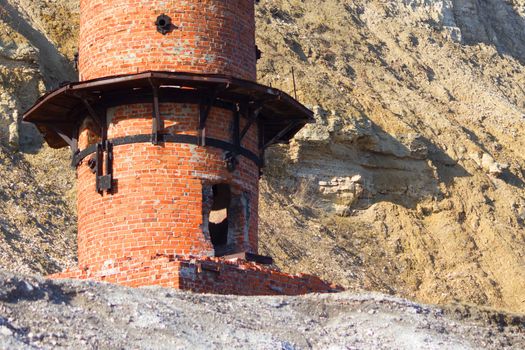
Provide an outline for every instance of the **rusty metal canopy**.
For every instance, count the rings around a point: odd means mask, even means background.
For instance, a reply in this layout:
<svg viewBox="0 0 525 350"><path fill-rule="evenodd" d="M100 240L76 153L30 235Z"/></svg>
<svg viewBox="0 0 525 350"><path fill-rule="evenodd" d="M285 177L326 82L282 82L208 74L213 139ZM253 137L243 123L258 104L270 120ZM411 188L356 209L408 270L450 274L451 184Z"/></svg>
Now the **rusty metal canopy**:
<svg viewBox="0 0 525 350"><path fill-rule="evenodd" d="M73 138L76 129L88 113L84 101L88 101L95 107L105 108L118 105L149 102L154 88L158 89L160 102L190 102L199 103L202 99L214 95L216 106L235 106L239 104L259 109L258 122L263 128L264 145L268 146L275 143L287 142L306 124L314 121L312 112L300 103L284 92L253 82L224 75L150 71L131 75L114 76L87 81L67 84L42 96L23 116L23 121L35 124L43 134L46 141L52 148L61 148L68 145L62 135Z"/></svg>

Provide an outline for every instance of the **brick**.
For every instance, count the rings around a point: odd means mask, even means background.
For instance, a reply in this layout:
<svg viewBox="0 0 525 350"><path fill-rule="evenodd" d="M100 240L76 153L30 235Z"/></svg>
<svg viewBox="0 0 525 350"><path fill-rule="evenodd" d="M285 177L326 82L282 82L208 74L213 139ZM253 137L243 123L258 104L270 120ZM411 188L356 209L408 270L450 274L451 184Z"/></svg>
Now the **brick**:
<svg viewBox="0 0 525 350"><path fill-rule="evenodd" d="M256 80L255 29L254 0L208 0L204 1L180 0L169 2L162 0L136 0L131 3L127 0L81 0L79 62L81 79L85 80L114 75L137 73L150 70L160 70L226 74L250 80ZM161 13L170 16L176 28L165 36L159 33L154 23Z"/></svg>
<svg viewBox="0 0 525 350"><path fill-rule="evenodd" d="M61 278L92 279L120 284L133 287L153 285L176 288L201 293L208 293L242 295L297 295L309 293L326 293L343 291L342 287L328 283L314 276L308 275L291 275L240 260L225 260L221 258L197 258L190 256L158 256L148 261L144 261L139 265L129 260L117 260L110 271L97 268L90 270L71 269L58 274L50 275L51 278Z"/></svg>

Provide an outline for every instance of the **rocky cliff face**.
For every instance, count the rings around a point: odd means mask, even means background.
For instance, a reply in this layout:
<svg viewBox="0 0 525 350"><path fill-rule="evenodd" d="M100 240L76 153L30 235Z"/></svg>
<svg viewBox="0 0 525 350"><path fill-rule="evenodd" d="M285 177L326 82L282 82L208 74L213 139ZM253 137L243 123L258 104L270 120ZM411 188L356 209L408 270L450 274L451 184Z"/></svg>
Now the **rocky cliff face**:
<svg viewBox="0 0 525 350"><path fill-rule="evenodd" d="M525 162L521 150L525 144L524 65L525 55L524 2L499 0L385 1L342 0L310 1L287 0L261 0L257 6L258 44L264 53L259 65L260 81L293 93L291 66L295 69L298 99L316 110L317 123L304 129L291 144L277 147L267 153L268 166L263 179L261 238L262 252L274 256L279 266L287 271L315 273L353 289L379 290L432 303L445 303L455 300L525 312ZM0 127L3 143L17 144L34 146L36 138L30 127L17 134L21 111L32 103L40 92L74 76L66 58L73 57L78 12L75 2L0 0L0 77ZM41 165L41 179L58 179L49 195L64 199L71 187L72 173L63 171L68 160L56 161L56 153L45 148L37 155L16 155L28 163L24 177ZM31 212L39 195L35 189L19 199L20 211ZM72 201L58 199L53 205L74 223ZM37 226L41 221L37 218L34 223L12 224L2 232L13 234ZM60 238L68 222L58 219L44 228ZM37 238L21 233L20 243L25 248ZM67 243L42 254L42 259L53 251L68 252ZM54 270L72 260L58 261ZM0 188L5 194L12 180ZM40 180L29 185L41 189ZM21 261L28 270L35 268ZM12 213L1 220L11 220Z"/></svg>
<svg viewBox="0 0 525 350"><path fill-rule="evenodd" d="M324 1L322 7L313 2L285 1L261 1L259 12L259 41L266 54L260 68L262 80L291 92L290 66L294 66L299 82L298 98L315 108L318 123L307 128L289 145L268 152L269 164L264 181L266 191L263 197L263 245L268 253L276 256L280 265L295 271L307 270L338 281L352 288L379 289L432 302L465 301L525 311L524 163L521 150L524 144L523 65L523 3L499 1Z"/></svg>
<svg viewBox="0 0 525 350"><path fill-rule="evenodd" d="M75 42L74 38L78 25L78 4L62 1L20 1L0 0L0 116L0 141L4 144L8 143L12 146L26 148L34 148L40 141L38 134L32 126L20 123L21 114L31 106L39 96L47 90L57 87L61 82L75 79L75 73L71 64L66 57L73 57Z"/></svg>

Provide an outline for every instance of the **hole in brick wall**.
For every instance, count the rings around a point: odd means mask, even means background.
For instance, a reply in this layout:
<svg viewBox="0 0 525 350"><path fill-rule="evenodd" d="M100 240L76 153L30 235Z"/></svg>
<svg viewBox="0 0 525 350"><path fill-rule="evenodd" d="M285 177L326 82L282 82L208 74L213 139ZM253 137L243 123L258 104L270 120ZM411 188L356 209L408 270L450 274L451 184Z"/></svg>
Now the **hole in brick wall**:
<svg viewBox="0 0 525 350"><path fill-rule="evenodd" d="M213 196L213 204L209 216L209 230L212 243L216 251L216 255L226 247L228 243L228 232L229 230L228 217L231 200L231 190L229 184L217 184L212 186Z"/></svg>
<svg viewBox="0 0 525 350"><path fill-rule="evenodd" d="M250 195L244 192L238 193L228 184L223 183L219 184L203 184L203 223L202 227L203 233L208 236L212 244L215 256L223 256L245 251L252 251L250 244Z"/></svg>

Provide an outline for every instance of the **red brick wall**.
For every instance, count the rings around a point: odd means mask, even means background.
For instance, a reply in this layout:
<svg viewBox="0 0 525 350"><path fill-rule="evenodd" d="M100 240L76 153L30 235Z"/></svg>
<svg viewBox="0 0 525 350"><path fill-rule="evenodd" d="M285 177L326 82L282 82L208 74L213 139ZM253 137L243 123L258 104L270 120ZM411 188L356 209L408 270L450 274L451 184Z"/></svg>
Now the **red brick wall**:
<svg viewBox="0 0 525 350"><path fill-rule="evenodd" d="M251 80L256 80L255 29L254 0L109 0L81 0L80 48L79 46L81 80L85 80L114 75L136 73L149 70L180 71L202 73L220 73ZM154 23L160 14L165 14L171 17L176 28L165 36L159 33Z"/></svg>
<svg viewBox="0 0 525 350"><path fill-rule="evenodd" d="M159 254L208 256L214 254L209 235L203 232L203 184L229 183L233 194L247 196L249 200L249 219L246 224L249 239L245 241L245 232L236 232L235 244L239 251L246 250L257 253L259 170L257 164L239 155L239 165L233 173L228 172L223 161L224 151L216 148L183 144L167 143L156 146L149 143L114 146L113 174L115 181L115 193L100 195L95 188L95 176L88 167L88 157L78 166L78 255L80 267L100 267L115 260L126 258L142 260ZM136 104L113 108L108 111L109 124L108 139L126 136L152 133L152 104ZM167 103L161 105L161 115L166 125L162 133L196 134L199 109L197 105ZM207 136L231 142L232 111L213 107L207 123ZM257 154L257 129L254 124L242 145ZM88 145L89 130L95 124L85 123L79 142L82 149ZM91 136L91 142L97 139Z"/></svg>
<svg viewBox="0 0 525 350"><path fill-rule="evenodd" d="M222 259L197 259L169 256L160 256L141 261L116 261L96 270L85 270L75 269L49 276L50 278L90 279L134 287L156 285L204 293L243 295L297 295L311 293L322 293L342 291L344 289L339 286L328 283L312 275L291 275L275 270L242 261L226 261Z"/></svg>

